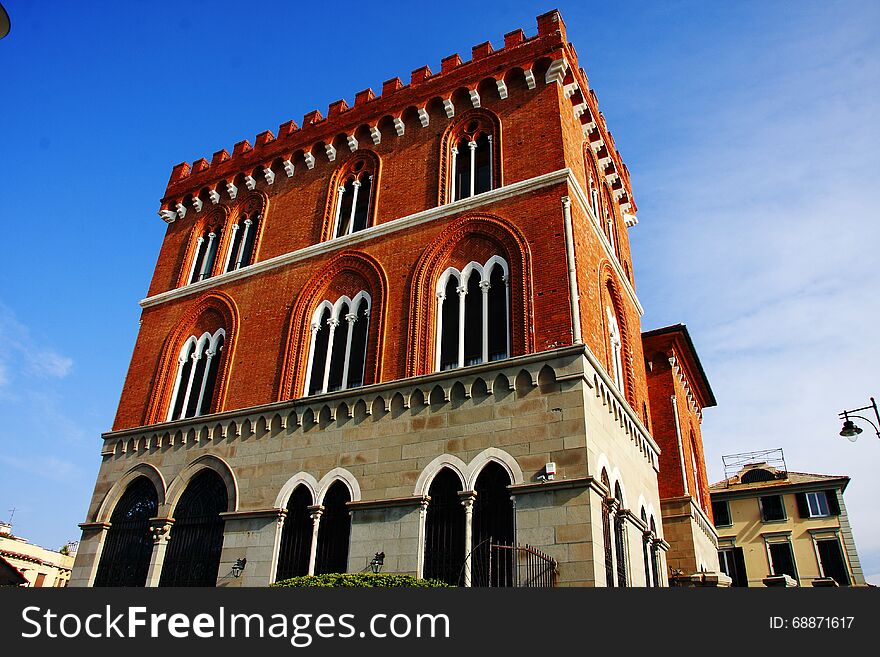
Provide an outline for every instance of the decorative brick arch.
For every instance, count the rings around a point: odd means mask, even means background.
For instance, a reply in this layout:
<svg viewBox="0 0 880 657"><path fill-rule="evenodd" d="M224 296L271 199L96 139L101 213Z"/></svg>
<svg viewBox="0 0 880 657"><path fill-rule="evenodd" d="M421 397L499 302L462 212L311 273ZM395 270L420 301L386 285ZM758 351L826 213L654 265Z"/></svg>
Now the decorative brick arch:
<svg viewBox="0 0 880 657"><path fill-rule="evenodd" d="M335 170L328 187L320 238L322 242L332 239L335 220L338 190L343 181L349 176L355 174L358 163L364 163L365 170L369 171L373 177L373 183L371 187L371 199L367 222L367 227L371 226L376 215L379 197L381 166L381 161L378 155L370 149L362 149L353 154L349 159Z"/></svg>
<svg viewBox="0 0 880 657"><path fill-rule="evenodd" d="M503 186L502 151L501 147L502 137L500 120L494 112L483 108L467 110L455 119L446 129L442 135L440 147L440 159L438 204L442 205L450 201L450 150L455 139L463 135L468 125L473 122L478 122L478 130L488 132L492 135L493 174L494 188Z"/></svg>
<svg viewBox="0 0 880 657"><path fill-rule="evenodd" d="M615 315L622 340L622 354L625 390L621 391L632 408L636 408L634 387L635 377L633 366L633 334L627 316L624 303L613 267L607 260L603 260L599 268L600 297L602 305L600 312L603 328L603 344L605 348L605 356L604 363L609 376L613 370L611 359L610 346L608 342L609 326L606 318L605 305L609 302Z"/></svg>
<svg viewBox="0 0 880 657"><path fill-rule="evenodd" d="M347 251L335 256L305 284L293 307L287 333L287 339L278 394L278 401L299 397L305 385L305 375L311 341L310 322L315 309L325 298L334 281L347 274L361 278L371 298L370 320L364 376L364 385L379 382L382 365L388 283L386 272L374 258L361 252Z"/></svg>
<svg viewBox="0 0 880 657"><path fill-rule="evenodd" d="M498 216L482 214L462 217L450 224L425 251L414 269L410 293L411 311L406 376L415 376L433 372L436 327L434 320L436 313L435 288L454 250L467 239L478 237L495 244L509 266L511 326L511 356L533 352L534 342L531 329L532 307L532 281L530 252L526 239L516 227Z"/></svg>
<svg viewBox="0 0 880 657"><path fill-rule="evenodd" d="M222 273L222 265L226 262L228 251L232 246L232 226L238 221L240 216L245 214L252 218L255 213L260 216L251 256L251 263L256 262L259 251L269 205L269 197L260 189L248 192L229 214L228 220L224 231L222 248L218 253L215 269L216 273Z"/></svg>
<svg viewBox="0 0 880 657"><path fill-rule="evenodd" d="M164 421L172 395L177 371L176 363L182 347L188 338L196 332L200 334L209 328L221 328L225 330L224 350L225 354L217 378L210 408L215 412L223 410L230 372L239 329L239 311L233 299L226 294L218 291L213 291L200 297L189 308L166 339L160 357L153 391L149 402L145 424L154 424Z"/></svg>
<svg viewBox="0 0 880 657"><path fill-rule="evenodd" d="M211 228L215 230L221 228L225 237L230 220L230 211L227 206L222 205L215 208L196 221L190 233L182 263L178 276L176 287L180 287L189 284L189 277L193 262L198 250L198 239L204 235L206 229Z"/></svg>

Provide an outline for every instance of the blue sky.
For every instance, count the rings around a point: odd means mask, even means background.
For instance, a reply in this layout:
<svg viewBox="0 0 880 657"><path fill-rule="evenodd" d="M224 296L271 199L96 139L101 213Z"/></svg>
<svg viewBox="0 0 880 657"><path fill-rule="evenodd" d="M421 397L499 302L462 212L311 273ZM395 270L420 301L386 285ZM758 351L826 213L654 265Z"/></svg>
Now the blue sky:
<svg viewBox="0 0 880 657"><path fill-rule="evenodd" d="M632 176L640 223L630 231L644 330L682 321L689 326L720 405L705 412L704 439L711 479L721 479L721 454L783 446L790 470L852 475L846 497L865 571L880 584L880 526L874 501L880 497L880 442L867 430L855 445L838 437L837 413L877 395L878 247L877 197L880 186L880 5L870 2L558 2L560 10ZM50 548L78 538L99 463L100 433L110 428L137 332L140 300L146 291L166 226L155 214L173 164L197 159L276 126L363 89L427 64L437 72L442 57L457 52L468 60L471 46L521 27L534 35L536 16L554 6L535 2L445 3L446 14L419 3L336 4L216 2L88 3L2 0L12 19L12 32L0 44L3 80L0 84L0 217L9 236L0 267L0 519L14 507L16 532Z"/></svg>

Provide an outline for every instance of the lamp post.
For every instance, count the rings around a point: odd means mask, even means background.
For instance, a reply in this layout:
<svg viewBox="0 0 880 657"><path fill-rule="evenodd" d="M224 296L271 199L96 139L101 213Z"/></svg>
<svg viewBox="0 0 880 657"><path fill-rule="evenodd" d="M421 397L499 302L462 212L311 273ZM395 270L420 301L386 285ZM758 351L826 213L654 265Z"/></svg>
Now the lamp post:
<svg viewBox="0 0 880 657"><path fill-rule="evenodd" d="M377 552L369 564L371 569L374 574L378 574L384 564L385 552Z"/></svg>
<svg viewBox="0 0 880 657"><path fill-rule="evenodd" d="M840 419L844 419L843 426L839 435L846 438L852 442L856 441L859 435L863 430L859 427L849 418L853 417L866 421L873 427L878 438L880 438L880 413L876 402L874 398L870 397L871 405L850 410L846 410L839 414ZM867 417L856 414L869 409L873 409L877 424Z"/></svg>
<svg viewBox="0 0 880 657"><path fill-rule="evenodd" d="M238 558L232 567L232 573L235 578L239 578L242 574L246 566L247 560L246 558Z"/></svg>

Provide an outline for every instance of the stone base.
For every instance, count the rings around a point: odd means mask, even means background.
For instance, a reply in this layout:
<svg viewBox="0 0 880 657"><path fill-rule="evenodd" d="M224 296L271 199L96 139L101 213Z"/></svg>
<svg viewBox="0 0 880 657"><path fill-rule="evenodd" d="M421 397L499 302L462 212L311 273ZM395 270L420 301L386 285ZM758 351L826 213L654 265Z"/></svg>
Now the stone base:
<svg viewBox="0 0 880 657"><path fill-rule="evenodd" d="M731 577L719 572L699 572L689 575L679 574L673 575L670 579L670 586L681 587L730 587L732 582Z"/></svg>
<svg viewBox="0 0 880 657"><path fill-rule="evenodd" d="M798 585L797 581L788 575L778 575L776 576L768 576L762 579L765 586L770 587L797 587Z"/></svg>

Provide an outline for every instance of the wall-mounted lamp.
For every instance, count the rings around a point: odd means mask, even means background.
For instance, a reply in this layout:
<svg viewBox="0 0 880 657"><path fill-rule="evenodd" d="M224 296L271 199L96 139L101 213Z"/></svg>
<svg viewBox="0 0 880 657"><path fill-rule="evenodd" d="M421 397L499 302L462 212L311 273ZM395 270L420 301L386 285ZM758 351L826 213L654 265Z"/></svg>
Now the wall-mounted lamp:
<svg viewBox="0 0 880 657"><path fill-rule="evenodd" d="M373 558L370 563L370 568L374 574L378 574L384 564L385 554L384 552L377 552Z"/></svg>
<svg viewBox="0 0 880 657"><path fill-rule="evenodd" d="M232 567L232 573L235 578L239 578L246 566L247 560L246 558L238 558Z"/></svg>
<svg viewBox="0 0 880 657"><path fill-rule="evenodd" d="M870 396L871 405L840 413L839 417L845 421L839 435L846 438L854 443L863 430L852 421L849 416L855 417L868 422L875 430L876 435L880 438L880 413L878 413L878 408L874 398ZM877 422L876 426L869 418L862 415L856 415L857 412L873 409Z"/></svg>

